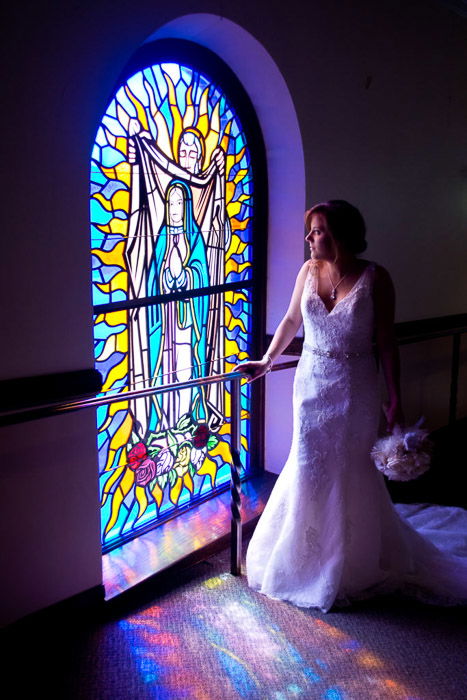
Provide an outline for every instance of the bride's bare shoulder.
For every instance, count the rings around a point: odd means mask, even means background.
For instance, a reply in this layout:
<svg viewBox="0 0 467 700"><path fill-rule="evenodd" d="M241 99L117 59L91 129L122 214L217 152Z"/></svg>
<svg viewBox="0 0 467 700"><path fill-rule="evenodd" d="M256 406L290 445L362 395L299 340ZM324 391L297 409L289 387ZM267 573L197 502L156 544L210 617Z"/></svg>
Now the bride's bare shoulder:
<svg viewBox="0 0 467 700"><path fill-rule="evenodd" d="M310 273L310 275L314 276L319 273L320 265L319 261L312 259L308 259L304 264L301 269L301 271L306 271L306 274Z"/></svg>
<svg viewBox="0 0 467 700"><path fill-rule="evenodd" d="M386 268L379 264L374 263L375 269L375 280L379 283L383 285L387 285L392 286L392 279L390 274Z"/></svg>
<svg viewBox="0 0 467 700"><path fill-rule="evenodd" d="M307 280L311 280L315 278L319 273L319 262L312 260L307 260L302 266L299 271L297 278L297 282L303 286Z"/></svg>
<svg viewBox="0 0 467 700"><path fill-rule="evenodd" d="M300 298L304 288L309 275L309 269L310 271L309 262L311 261L306 261L301 267L296 277L294 289L293 296L297 298Z"/></svg>
<svg viewBox="0 0 467 700"><path fill-rule="evenodd" d="M381 316L381 310L388 309L393 309L395 304L395 291L392 279L388 271L382 266L378 264L375 267L375 271L373 295L377 311Z"/></svg>
<svg viewBox="0 0 467 700"><path fill-rule="evenodd" d="M297 278L298 279L300 279L305 280L308 275L312 270L311 260L306 260L302 265L298 273Z"/></svg>

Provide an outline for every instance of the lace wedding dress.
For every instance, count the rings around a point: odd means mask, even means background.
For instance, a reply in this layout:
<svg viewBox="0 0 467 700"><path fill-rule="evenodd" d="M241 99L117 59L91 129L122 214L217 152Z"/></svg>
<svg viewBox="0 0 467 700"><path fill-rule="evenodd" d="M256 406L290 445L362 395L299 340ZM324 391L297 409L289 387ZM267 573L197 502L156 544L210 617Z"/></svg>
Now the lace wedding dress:
<svg viewBox="0 0 467 700"><path fill-rule="evenodd" d="M376 265L369 263L351 291L329 313L318 294L310 267L302 298L305 340L294 383L294 430L291 451L252 538L247 553L247 573L250 586L271 597L290 601L299 606L316 607L326 612L335 604L343 604L380 593L399 591L416 596L428 602L448 604L467 602L467 557L466 512L457 508L406 506L401 516L392 504L383 479L369 457L376 438L381 403L375 358L372 352L373 315L372 286ZM412 519L420 532L409 525Z"/></svg>

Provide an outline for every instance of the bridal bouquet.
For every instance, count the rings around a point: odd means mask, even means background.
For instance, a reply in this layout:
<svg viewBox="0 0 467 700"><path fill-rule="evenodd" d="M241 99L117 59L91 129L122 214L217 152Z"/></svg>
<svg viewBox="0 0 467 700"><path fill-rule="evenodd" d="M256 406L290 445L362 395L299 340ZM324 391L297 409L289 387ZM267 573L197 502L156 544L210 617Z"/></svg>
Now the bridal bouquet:
<svg viewBox="0 0 467 700"><path fill-rule="evenodd" d="M432 444L428 437L428 431L421 428L423 417L413 426L404 430L397 425L391 435L378 439L372 449L371 454L377 468L390 480L405 481L415 479L427 471L430 465L432 450Z"/></svg>

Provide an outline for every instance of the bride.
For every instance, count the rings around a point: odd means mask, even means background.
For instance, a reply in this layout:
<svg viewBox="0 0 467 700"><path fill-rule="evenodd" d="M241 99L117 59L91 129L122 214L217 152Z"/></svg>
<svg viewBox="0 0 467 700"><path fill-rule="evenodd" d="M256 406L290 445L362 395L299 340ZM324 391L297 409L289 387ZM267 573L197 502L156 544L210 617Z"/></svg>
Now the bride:
<svg viewBox="0 0 467 700"><path fill-rule="evenodd" d="M388 272L380 266L357 257L366 247L364 219L356 208L341 199L312 206L304 215L311 258L299 271L290 304L262 360L246 362L237 367L252 381L265 375L304 323L304 348L295 374L293 398L294 428L290 453L252 538L247 553L248 585L271 597L323 610L380 593L403 592L429 602L446 604L467 602L467 542L452 538L449 530L436 532L436 546L426 537L444 516L442 507L430 506L427 526L419 532L393 507L383 479L369 457L377 435L380 411L378 364L382 368L389 398L384 408L388 431L403 423L399 379L399 361L393 326L395 301L394 288ZM465 514L461 509L450 509L457 534Z"/></svg>

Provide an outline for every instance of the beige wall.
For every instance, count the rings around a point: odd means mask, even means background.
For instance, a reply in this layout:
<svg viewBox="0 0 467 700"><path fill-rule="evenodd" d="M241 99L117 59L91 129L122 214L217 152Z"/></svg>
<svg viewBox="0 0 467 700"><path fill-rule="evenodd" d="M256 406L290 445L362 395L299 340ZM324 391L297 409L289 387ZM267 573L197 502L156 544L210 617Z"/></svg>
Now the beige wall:
<svg viewBox="0 0 467 700"><path fill-rule="evenodd" d="M1 264L2 308L1 378L9 378L92 367L92 342L88 244L88 161L96 130L120 72L133 51L164 24L191 12L211 13L236 23L262 46L286 84L296 115L305 158L305 181L297 174L295 201L290 186L295 177L284 173L284 194L276 178L272 194L279 218L274 217L269 259L268 332L286 308L288 290L303 256L301 214L305 204L332 197L346 198L360 206L367 218L370 243L367 255L390 268L399 294L398 320L405 320L464 312L467 293L466 256L466 209L467 22L437 2L373 0L236 2L179 0L176 4L154 0L77 1L70 3L11 3L2 41L2 203L3 219ZM53 419L2 432L0 452L2 524L9 561L2 568L2 621L11 620L100 583L100 574L94 434L90 417L76 415L72 420ZM410 392L424 413L429 409L439 421L445 405L442 359L446 350L433 345L429 355L423 353L423 382L413 379L421 361L408 358ZM275 105L270 83L258 74L254 102ZM268 162L279 161L276 150L269 148Z"/></svg>

